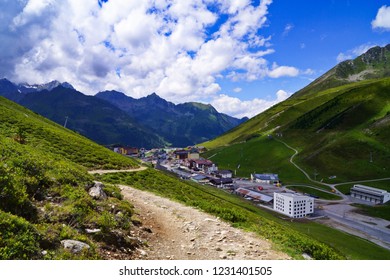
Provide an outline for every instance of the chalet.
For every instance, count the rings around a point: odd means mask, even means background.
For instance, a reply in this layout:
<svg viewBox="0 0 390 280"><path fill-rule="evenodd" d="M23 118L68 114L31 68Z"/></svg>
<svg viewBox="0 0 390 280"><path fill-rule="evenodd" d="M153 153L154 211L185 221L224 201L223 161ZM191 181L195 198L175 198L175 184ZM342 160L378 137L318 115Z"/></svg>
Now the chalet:
<svg viewBox="0 0 390 280"><path fill-rule="evenodd" d="M251 174L251 180L255 182L262 183L270 184L274 184L279 182L279 179L278 174L272 174L266 173L264 174Z"/></svg>
<svg viewBox="0 0 390 280"><path fill-rule="evenodd" d="M215 186L224 186L233 184L233 182L232 178L219 178L217 179L211 179L210 182L212 184Z"/></svg>
<svg viewBox="0 0 390 280"><path fill-rule="evenodd" d="M192 159L196 160L200 159L200 157L199 150L195 148L193 148L189 150L188 155L188 159Z"/></svg>
<svg viewBox="0 0 390 280"><path fill-rule="evenodd" d="M219 170L215 172L214 171L215 176L217 176L219 178L232 178L233 176L233 172L230 170Z"/></svg>
<svg viewBox="0 0 390 280"><path fill-rule="evenodd" d="M197 159L195 160L190 160L189 163L189 167L192 169L202 171L205 173L209 173L210 174L218 170L217 166L211 161L206 159Z"/></svg>
<svg viewBox="0 0 390 280"><path fill-rule="evenodd" d="M115 149L114 147L114 152L120 153L120 154L128 156L137 156L139 153L139 149L134 147L116 147Z"/></svg>
<svg viewBox="0 0 390 280"><path fill-rule="evenodd" d="M188 159L189 155L189 151L187 150L176 150L174 153L176 159L179 160L184 160Z"/></svg>

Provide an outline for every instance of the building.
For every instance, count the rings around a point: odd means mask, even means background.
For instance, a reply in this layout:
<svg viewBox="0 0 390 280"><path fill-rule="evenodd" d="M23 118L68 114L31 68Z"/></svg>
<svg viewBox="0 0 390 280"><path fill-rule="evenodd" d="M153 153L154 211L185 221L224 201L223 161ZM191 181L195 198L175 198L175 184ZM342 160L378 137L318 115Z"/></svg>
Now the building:
<svg viewBox="0 0 390 280"><path fill-rule="evenodd" d="M256 182L261 183L274 184L279 182L279 179L278 174L272 174L267 173L263 174L251 174L251 180Z"/></svg>
<svg viewBox="0 0 390 280"><path fill-rule="evenodd" d="M139 152L139 149L134 147L115 147L113 151L121 154L124 155L133 156L137 156Z"/></svg>
<svg viewBox="0 0 390 280"><path fill-rule="evenodd" d="M309 214L314 213L314 198L302 195L298 195L289 193L274 193L274 210L278 212L288 216L292 218L303 218Z"/></svg>
<svg viewBox="0 0 390 280"><path fill-rule="evenodd" d="M188 159L189 153L189 151L187 150L176 150L174 153L176 159L179 160L184 160Z"/></svg>
<svg viewBox="0 0 390 280"><path fill-rule="evenodd" d="M225 186L229 186L233 184L233 182L232 178L221 178L215 179L216 178L212 179L211 178L210 183L213 185L218 187L218 186L222 187Z"/></svg>
<svg viewBox="0 0 390 280"><path fill-rule="evenodd" d="M390 193L384 190L362 185L357 184L352 187L350 191L351 195L351 197L366 201L371 202L375 204L381 204L385 203L390 200Z"/></svg>
<svg viewBox="0 0 390 280"><path fill-rule="evenodd" d="M234 173L230 170L220 170L215 172L214 171L215 176L217 176L219 178L232 178L233 174Z"/></svg>
<svg viewBox="0 0 390 280"><path fill-rule="evenodd" d="M196 160L200 159L200 155L198 149L194 148L192 148L191 150L190 148L188 155L188 159L192 160L190 159Z"/></svg>
<svg viewBox="0 0 390 280"><path fill-rule="evenodd" d="M217 171L218 169L218 168L212 161L205 159L198 159L196 160L189 160L189 168L199 171L204 171L202 172L210 174Z"/></svg>
<svg viewBox="0 0 390 280"><path fill-rule="evenodd" d="M249 200L252 200L256 202L269 203L273 200L273 197L262 193L251 190L244 188L239 188L235 190L236 195L237 194L240 195Z"/></svg>

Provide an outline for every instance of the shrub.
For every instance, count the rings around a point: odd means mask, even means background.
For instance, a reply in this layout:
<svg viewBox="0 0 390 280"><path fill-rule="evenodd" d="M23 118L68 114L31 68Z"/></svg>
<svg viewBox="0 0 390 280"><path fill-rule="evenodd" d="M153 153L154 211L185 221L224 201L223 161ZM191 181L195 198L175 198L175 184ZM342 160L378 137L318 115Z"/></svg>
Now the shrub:
<svg viewBox="0 0 390 280"><path fill-rule="evenodd" d="M17 260L36 259L39 255L40 248L39 247L39 235L33 225L28 222L24 219L8 213L6 213L0 210L0 259L5 260Z"/></svg>

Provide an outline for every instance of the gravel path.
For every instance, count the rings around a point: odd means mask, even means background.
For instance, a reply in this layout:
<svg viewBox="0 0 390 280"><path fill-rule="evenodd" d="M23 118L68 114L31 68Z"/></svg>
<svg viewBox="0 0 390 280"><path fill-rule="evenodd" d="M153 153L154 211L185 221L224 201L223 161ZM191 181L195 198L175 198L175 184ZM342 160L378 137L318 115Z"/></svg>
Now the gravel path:
<svg viewBox="0 0 390 280"><path fill-rule="evenodd" d="M291 259L285 253L274 250L271 243L264 239L259 238L253 233L246 232L235 228L213 216L198 210L150 193L142 191L126 186L120 185L125 199L129 200L135 207L144 229L150 234L143 235L143 240L147 242L148 246L138 251L137 259L154 260L167 260L171 259L178 260L195 260L218 259L255 260L266 259L270 260L285 259Z"/></svg>

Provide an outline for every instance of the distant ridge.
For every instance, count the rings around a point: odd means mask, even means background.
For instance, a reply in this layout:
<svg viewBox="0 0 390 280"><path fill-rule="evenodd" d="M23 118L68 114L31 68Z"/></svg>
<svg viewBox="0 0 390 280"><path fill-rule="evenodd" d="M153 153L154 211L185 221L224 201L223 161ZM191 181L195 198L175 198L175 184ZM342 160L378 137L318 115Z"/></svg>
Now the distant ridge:
<svg viewBox="0 0 390 280"><path fill-rule="evenodd" d="M231 129L246 120L246 118L240 120L218 112L210 105L192 102L176 105L163 99L154 93L144 98L136 99L127 96L123 93L115 91L108 91L100 93L95 96L88 96L75 90L73 86L66 82L53 81L42 85L15 84L6 79L0 79L0 95L20 104L62 125L67 121L67 127L103 145L124 145L148 148L172 146L184 147L211 139Z"/></svg>

